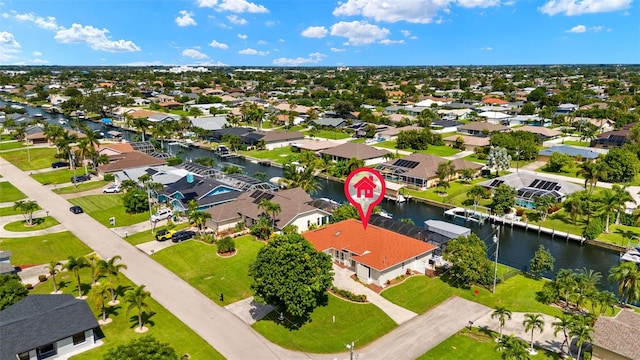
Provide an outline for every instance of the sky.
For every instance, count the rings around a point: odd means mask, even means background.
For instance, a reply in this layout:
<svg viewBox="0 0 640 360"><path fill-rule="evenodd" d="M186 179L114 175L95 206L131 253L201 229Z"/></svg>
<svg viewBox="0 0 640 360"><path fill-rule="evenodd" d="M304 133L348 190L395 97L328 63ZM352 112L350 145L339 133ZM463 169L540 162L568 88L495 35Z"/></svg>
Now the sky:
<svg viewBox="0 0 640 360"><path fill-rule="evenodd" d="M357 66L582 64L640 64L640 14L633 0L279 0L0 0L0 65L107 65L276 66Z"/></svg>

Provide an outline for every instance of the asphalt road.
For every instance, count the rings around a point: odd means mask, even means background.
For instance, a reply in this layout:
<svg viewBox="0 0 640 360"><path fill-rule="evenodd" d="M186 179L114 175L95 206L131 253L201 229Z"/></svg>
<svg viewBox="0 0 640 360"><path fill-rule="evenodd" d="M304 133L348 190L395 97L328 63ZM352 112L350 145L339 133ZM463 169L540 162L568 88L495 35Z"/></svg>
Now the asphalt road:
<svg viewBox="0 0 640 360"><path fill-rule="evenodd" d="M28 197L37 201L39 205L103 258L119 255L128 268L122 272L136 284L144 284L151 293L152 297L192 329L228 359L349 359L349 353L331 354L312 354L290 351L269 342L234 314L213 302L177 276L86 214L74 214L69 211L70 203L34 180L26 174L0 157L0 175L24 192ZM366 347L360 348L356 342L356 351L359 359L414 359L461 329L470 321L474 321L493 310L485 306L459 298L452 298L426 314L414 318ZM351 340L345 338L345 344Z"/></svg>

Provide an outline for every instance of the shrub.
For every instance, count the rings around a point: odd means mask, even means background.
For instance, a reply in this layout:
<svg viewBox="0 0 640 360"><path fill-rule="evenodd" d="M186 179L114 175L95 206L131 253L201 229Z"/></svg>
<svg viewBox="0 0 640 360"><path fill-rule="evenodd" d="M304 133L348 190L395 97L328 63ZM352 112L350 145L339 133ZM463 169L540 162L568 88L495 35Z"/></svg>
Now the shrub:
<svg viewBox="0 0 640 360"><path fill-rule="evenodd" d="M522 216L523 215L525 210L521 208L518 208L516 211L516 215L518 216Z"/></svg>
<svg viewBox="0 0 640 360"><path fill-rule="evenodd" d="M561 209L562 207L558 204L554 204L556 205L551 206L547 211L548 214L552 214L557 211Z"/></svg>
<svg viewBox="0 0 640 360"><path fill-rule="evenodd" d="M42 274L38 276L39 282L43 282L47 280L47 276L43 274Z"/></svg>
<svg viewBox="0 0 640 360"><path fill-rule="evenodd" d="M583 232L583 236L588 240L593 240L597 238L604 230L605 226L604 227L604 222L599 218L593 218L585 228Z"/></svg>
<svg viewBox="0 0 640 360"><path fill-rule="evenodd" d="M218 241L217 243L218 249L218 253L229 253L235 251L235 243L234 239L228 236L226 236Z"/></svg>
<svg viewBox="0 0 640 360"><path fill-rule="evenodd" d="M103 178L104 178L105 181L113 181L115 179L114 174L110 173L106 173L108 174L105 174Z"/></svg>
<svg viewBox="0 0 640 360"><path fill-rule="evenodd" d="M357 295L347 290L341 289L334 286L331 287L331 292L343 298L351 301L363 303L368 301L367 300L366 295L362 294L361 295Z"/></svg>
<svg viewBox="0 0 640 360"><path fill-rule="evenodd" d="M180 164L182 163L182 159L178 157L173 157L175 158L171 158L167 159L167 165L171 166L175 166Z"/></svg>
<svg viewBox="0 0 640 360"><path fill-rule="evenodd" d="M29 283L30 284L25 284L25 288L28 290L32 290L33 289L33 285Z"/></svg>
<svg viewBox="0 0 640 360"><path fill-rule="evenodd" d="M245 223L243 222L239 222L235 225L234 230L237 232L239 232L243 231L246 227Z"/></svg>

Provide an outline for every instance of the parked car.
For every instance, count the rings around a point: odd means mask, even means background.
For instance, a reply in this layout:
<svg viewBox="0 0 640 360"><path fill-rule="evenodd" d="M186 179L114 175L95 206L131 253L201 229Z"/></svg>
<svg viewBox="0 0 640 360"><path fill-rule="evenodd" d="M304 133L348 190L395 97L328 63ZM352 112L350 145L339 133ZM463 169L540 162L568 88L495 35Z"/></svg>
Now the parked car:
<svg viewBox="0 0 640 360"><path fill-rule="evenodd" d="M171 237L171 241L175 243L176 243L191 239L195 236L195 231L183 230L181 231L175 232Z"/></svg>
<svg viewBox="0 0 640 360"><path fill-rule="evenodd" d="M117 193L121 191L121 189L119 185L117 184L112 184L102 190L103 193Z"/></svg>
<svg viewBox="0 0 640 360"><path fill-rule="evenodd" d="M56 161L58 162L53 162L51 166L55 169L60 168L67 168L71 165L67 162L61 161Z"/></svg>
<svg viewBox="0 0 640 360"><path fill-rule="evenodd" d="M167 219L173 215L173 213L172 209L166 208L158 210L155 214L154 213L151 217L151 221L155 221L154 222L162 220Z"/></svg>
<svg viewBox="0 0 640 360"><path fill-rule="evenodd" d="M83 213L83 209L79 206L72 206L71 208L70 206L70 211L75 214L78 214Z"/></svg>
<svg viewBox="0 0 640 360"><path fill-rule="evenodd" d="M89 180L90 178L90 176L88 175L76 175L78 176L71 177L71 182L74 183L84 182Z"/></svg>
<svg viewBox="0 0 640 360"><path fill-rule="evenodd" d="M165 241L171 239L172 239L172 237L176 232L176 230L171 230L163 229L156 232L156 233L155 237L157 241Z"/></svg>

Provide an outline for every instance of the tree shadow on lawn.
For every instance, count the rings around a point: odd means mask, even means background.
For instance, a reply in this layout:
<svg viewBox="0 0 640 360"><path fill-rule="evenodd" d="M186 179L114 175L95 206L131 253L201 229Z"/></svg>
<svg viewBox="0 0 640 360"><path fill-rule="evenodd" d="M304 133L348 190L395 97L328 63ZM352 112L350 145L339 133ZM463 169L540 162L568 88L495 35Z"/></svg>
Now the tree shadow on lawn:
<svg viewBox="0 0 640 360"><path fill-rule="evenodd" d="M622 239L623 243L626 239L627 245L631 239L636 238L640 238L640 233L636 232L632 230L626 230L618 228L613 232L622 236ZM626 244L621 244L622 246L626 246Z"/></svg>
<svg viewBox="0 0 640 360"><path fill-rule="evenodd" d="M142 318L142 322L143 326L147 326L147 325L152 327L155 326L155 322L150 319L157 313L152 311L148 313L145 311L143 311L141 316ZM138 327L139 327L137 312L137 309L133 308L130 312L135 312L137 313L131 315L129 319L129 321L131 324L130 329L134 329Z"/></svg>
<svg viewBox="0 0 640 360"><path fill-rule="evenodd" d="M122 310L122 305L108 306L108 304L105 308L106 317L108 318L112 318L116 317L120 314L120 310ZM100 320L102 317L102 313L101 309L100 309L97 315ZM136 318L137 320L137 315Z"/></svg>
<svg viewBox="0 0 640 360"><path fill-rule="evenodd" d="M465 283L460 284L460 282L456 279L450 276L449 272L440 275L439 279L453 288L462 289L468 290L472 288L469 284ZM473 285L476 286L485 288L481 285Z"/></svg>
<svg viewBox="0 0 640 360"><path fill-rule="evenodd" d="M62 290L70 287L71 281L69 280L62 280L56 279L57 281L58 290Z"/></svg>
<svg viewBox="0 0 640 360"><path fill-rule="evenodd" d="M306 316L295 316L286 312L287 311L281 311L277 308L268 314L261 320L267 320L284 327L291 331L296 331L306 324L314 321L311 317L312 311ZM328 293L325 292L324 294L320 296L317 300L318 307L324 307L328 305Z"/></svg>

